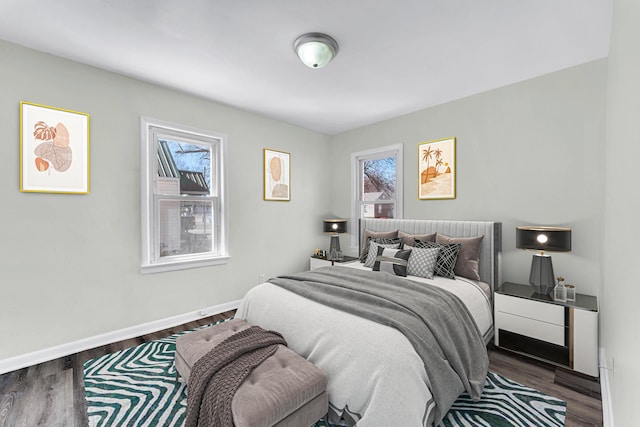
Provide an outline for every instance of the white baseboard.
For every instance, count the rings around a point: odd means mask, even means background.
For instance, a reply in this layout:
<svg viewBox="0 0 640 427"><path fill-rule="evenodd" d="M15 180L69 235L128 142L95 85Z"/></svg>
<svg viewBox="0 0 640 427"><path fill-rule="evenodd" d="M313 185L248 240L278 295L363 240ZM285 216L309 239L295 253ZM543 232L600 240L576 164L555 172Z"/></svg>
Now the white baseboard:
<svg viewBox="0 0 640 427"><path fill-rule="evenodd" d="M604 348L600 348L600 365L599 363L600 371L601 395L602 399L603 421L603 427L614 427L613 409L612 405L611 394L609 379L609 373L612 372L613 368L608 366Z"/></svg>
<svg viewBox="0 0 640 427"><path fill-rule="evenodd" d="M236 300L227 303L205 308L195 311L110 332L29 353L0 360L0 374L2 374L62 357L89 349L163 330L202 318L238 308L240 300Z"/></svg>

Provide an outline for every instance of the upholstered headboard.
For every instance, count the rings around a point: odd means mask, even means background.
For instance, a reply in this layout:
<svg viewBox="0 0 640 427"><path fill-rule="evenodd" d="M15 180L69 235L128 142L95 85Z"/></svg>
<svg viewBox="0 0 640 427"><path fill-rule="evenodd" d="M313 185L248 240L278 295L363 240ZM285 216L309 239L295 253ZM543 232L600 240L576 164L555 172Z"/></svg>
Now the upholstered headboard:
<svg viewBox="0 0 640 427"><path fill-rule="evenodd" d="M390 231L399 230L409 234L430 234L436 232L452 237L468 237L483 236L480 253L479 270L480 279L491 286L492 291L498 288L502 283L501 247L502 243L501 222L475 221L422 220L410 219L362 219L360 223L359 236L359 242L362 242L363 233L365 229L373 231Z"/></svg>

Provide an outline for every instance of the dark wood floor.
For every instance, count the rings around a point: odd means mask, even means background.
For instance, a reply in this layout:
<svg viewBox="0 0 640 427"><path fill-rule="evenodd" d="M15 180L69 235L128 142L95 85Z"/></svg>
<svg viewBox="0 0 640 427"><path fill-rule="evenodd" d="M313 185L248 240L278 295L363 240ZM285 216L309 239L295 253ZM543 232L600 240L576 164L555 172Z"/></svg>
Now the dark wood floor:
<svg viewBox="0 0 640 427"><path fill-rule="evenodd" d="M497 373L512 380L563 400L567 403L567 413L565 423L567 427L576 426L582 427L595 426L602 426L602 408L599 383L559 368L502 350L491 348L489 352L490 360L490 371Z"/></svg>
<svg viewBox="0 0 640 427"><path fill-rule="evenodd" d="M233 316L236 311L229 311L162 331L96 348L30 367L0 375L0 427L33 427L37 426L58 427L78 427L87 426L86 407L83 382L83 362L107 354L171 335L189 329L227 319Z"/></svg>
<svg viewBox="0 0 640 427"><path fill-rule="evenodd" d="M87 426L86 409L83 385L83 363L87 360L186 330L232 317L235 312L231 311L165 330L93 349L5 374L0 376L0 426L13 427L57 426L64 427ZM602 426L602 412L598 384L591 381L584 381L562 371L557 372L553 367L495 349L490 349L490 370L518 382L567 401L566 426ZM574 391L576 387L583 392Z"/></svg>

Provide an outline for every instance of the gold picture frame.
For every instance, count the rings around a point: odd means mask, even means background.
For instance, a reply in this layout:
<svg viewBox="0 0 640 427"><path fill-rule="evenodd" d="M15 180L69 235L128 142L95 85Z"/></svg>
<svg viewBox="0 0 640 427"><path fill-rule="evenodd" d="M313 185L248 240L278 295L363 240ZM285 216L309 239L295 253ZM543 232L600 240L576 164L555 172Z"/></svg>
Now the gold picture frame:
<svg viewBox="0 0 640 427"><path fill-rule="evenodd" d="M20 105L20 192L31 192L73 194L88 194L90 190L90 118L88 114L70 110L22 101Z"/></svg>
<svg viewBox="0 0 640 427"><path fill-rule="evenodd" d="M442 139L420 143L418 146L418 200L431 200L452 199L456 198L456 137L450 137Z"/></svg>
<svg viewBox="0 0 640 427"><path fill-rule="evenodd" d="M291 201L291 159L290 153L269 149L265 148L263 152L264 164L264 201Z"/></svg>

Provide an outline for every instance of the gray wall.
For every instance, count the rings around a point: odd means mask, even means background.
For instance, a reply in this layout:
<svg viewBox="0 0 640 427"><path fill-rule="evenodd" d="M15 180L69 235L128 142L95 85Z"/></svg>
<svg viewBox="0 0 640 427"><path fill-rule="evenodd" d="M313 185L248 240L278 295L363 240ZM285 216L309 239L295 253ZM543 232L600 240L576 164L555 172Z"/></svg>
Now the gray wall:
<svg viewBox="0 0 640 427"><path fill-rule="evenodd" d="M612 391L613 410L616 426L630 426L638 424L637 405L637 390L640 377L638 358L640 351L640 333L637 328L640 323L640 311L637 306L640 299L640 288L634 268L638 262L638 256L634 249L640 238L640 230L636 225L640 216L640 193L637 186L640 181L640 170L637 163L640 158L640 39L640 3L636 0L615 0L614 6L613 28L609 61L607 120L605 222L602 287L604 295L601 304L602 321L601 319L602 340L604 345Z"/></svg>
<svg viewBox="0 0 640 427"><path fill-rule="evenodd" d="M347 184L350 180L349 156L339 153L349 153L397 143L404 143L404 218L483 220L496 220L503 222L504 280L527 283L532 254L515 249L515 226L529 224L570 226L573 230L573 252L553 254L554 272L577 286L579 292L599 295L600 260L604 165L603 160L604 146L607 62L603 59L534 79L504 87L341 134L332 138L331 146L336 160L332 186L332 205L339 216L349 217L350 192ZM457 198L452 200L418 201L418 143L451 136L457 137Z"/></svg>
<svg viewBox="0 0 640 427"><path fill-rule="evenodd" d="M0 271L0 359L14 356L239 299L257 282L260 274L272 275L300 270L308 266L308 256L314 248L327 243L321 232L321 219L332 214L327 210L328 190L317 178L326 174L329 137L218 104L0 41L0 117L4 136L0 145L2 206L0 210ZM231 262L226 265L141 276L140 162L139 121L142 115L227 134ZM89 113L91 117L91 193L86 195L19 193L19 104L21 100ZM262 151L265 147L290 152L292 157L292 202L264 202L262 191Z"/></svg>

